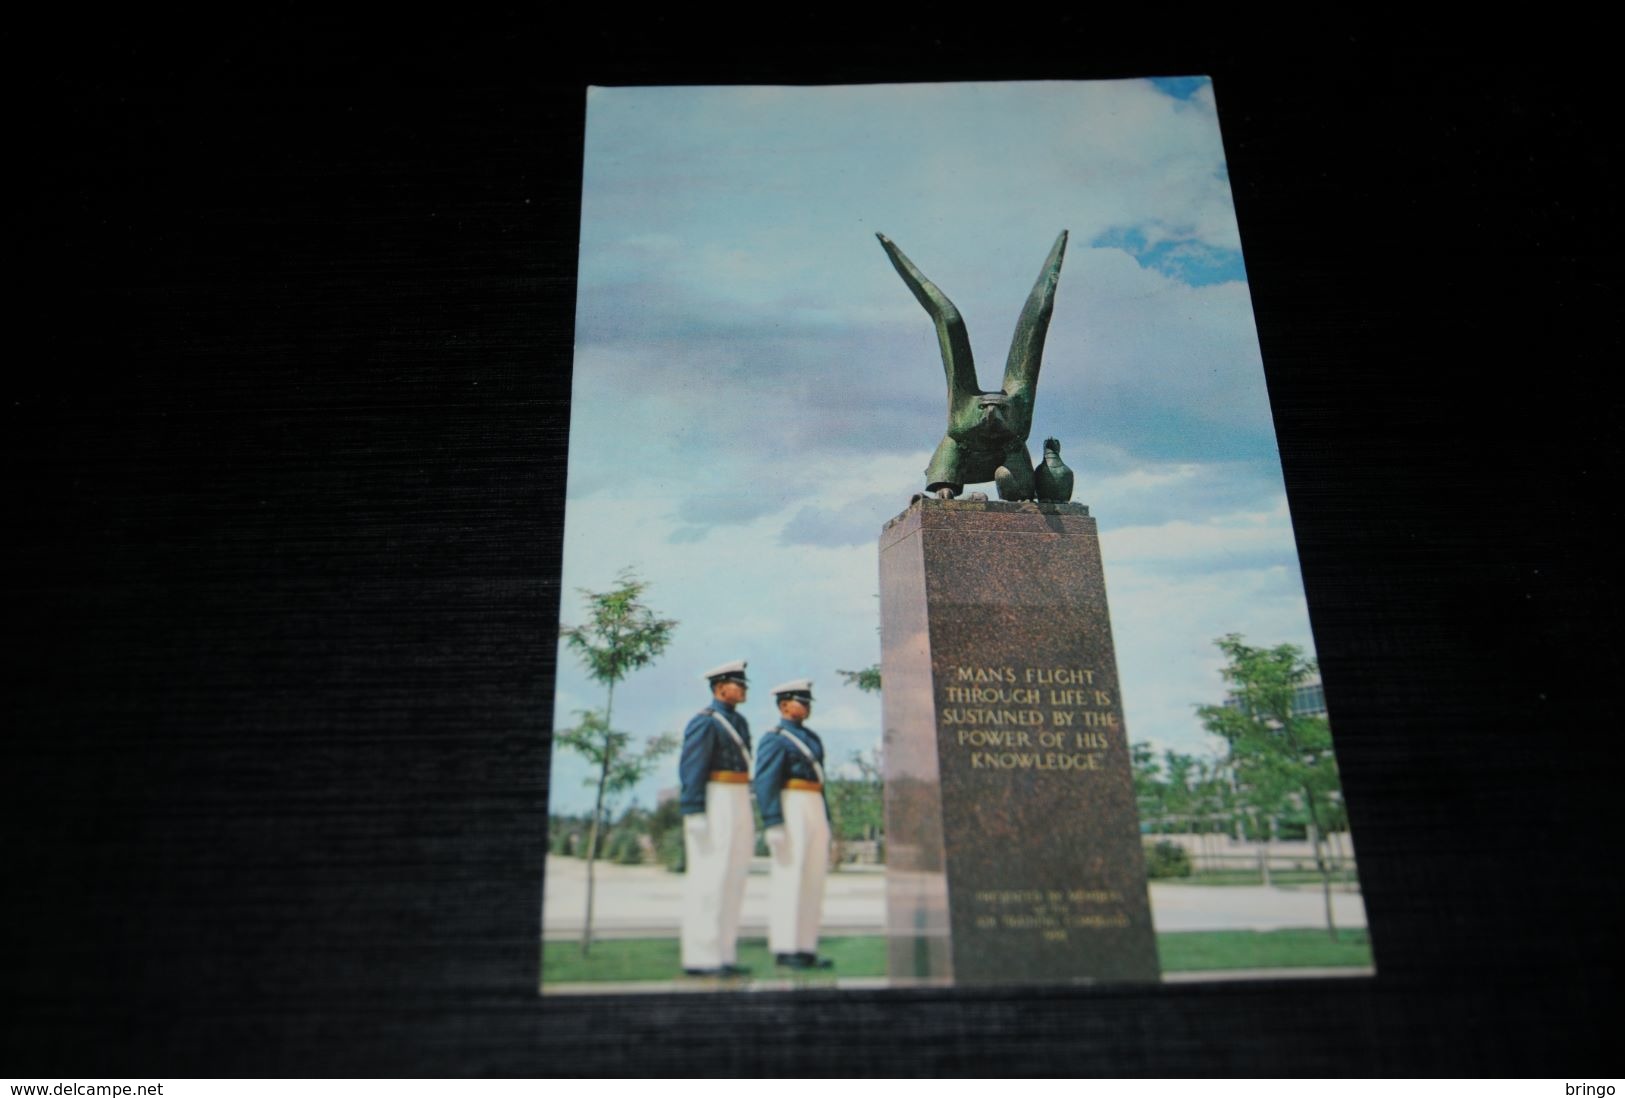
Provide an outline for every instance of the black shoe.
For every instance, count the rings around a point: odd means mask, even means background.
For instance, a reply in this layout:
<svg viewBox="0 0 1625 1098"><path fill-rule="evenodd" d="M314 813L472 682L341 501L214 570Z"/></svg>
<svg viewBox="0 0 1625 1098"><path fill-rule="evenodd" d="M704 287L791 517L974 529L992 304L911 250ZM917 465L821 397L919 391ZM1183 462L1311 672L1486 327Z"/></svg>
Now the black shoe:
<svg viewBox="0 0 1625 1098"><path fill-rule="evenodd" d="M829 969L834 967L834 963L831 959L820 957L810 952L802 952L795 955L799 961L798 967L806 969Z"/></svg>
<svg viewBox="0 0 1625 1098"><path fill-rule="evenodd" d="M775 965L786 967L799 967L799 959L800 955L796 953L776 953L775 958Z"/></svg>
<svg viewBox="0 0 1625 1098"><path fill-rule="evenodd" d="M733 963L722 965L719 973L725 976L742 976L749 975L751 971L750 967Z"/></svg>
<svg viewBox="0 0 1625 1098"><path fill-rule="evenodd" d="M715 977L725 975L725 970L721 968L683 968L684 975L694 977Z"/></svg>

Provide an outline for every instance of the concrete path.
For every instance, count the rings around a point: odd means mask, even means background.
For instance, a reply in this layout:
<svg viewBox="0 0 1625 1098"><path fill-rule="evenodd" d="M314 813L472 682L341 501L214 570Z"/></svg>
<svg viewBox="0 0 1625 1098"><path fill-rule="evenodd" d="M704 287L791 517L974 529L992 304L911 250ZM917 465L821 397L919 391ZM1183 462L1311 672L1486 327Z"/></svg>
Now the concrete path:
<svg viewBox="0 0 1625 1098"><path fill-rule="evenodd" d="M1261 930L1324 926L1324 901L1319 887L1197 886L1153 882L1150 887L1154 923L1158 931L1225 930ZM599 863L595 868L595 936L606 938L675 937L679 932L683 877L656 866L623 866ZM822 932L825 936L885 934L885 888L883 867L849 867L828 876ZM580 935L585 903L585 863L578 859L548 857L544 903L544 938L569 939ZM768 893L767 858L757 858L747 880L741 931L744 937L765 937ZM1333 892L1334 916L1340 928L1366 927L1364 904L1357 893Z"/></svg>

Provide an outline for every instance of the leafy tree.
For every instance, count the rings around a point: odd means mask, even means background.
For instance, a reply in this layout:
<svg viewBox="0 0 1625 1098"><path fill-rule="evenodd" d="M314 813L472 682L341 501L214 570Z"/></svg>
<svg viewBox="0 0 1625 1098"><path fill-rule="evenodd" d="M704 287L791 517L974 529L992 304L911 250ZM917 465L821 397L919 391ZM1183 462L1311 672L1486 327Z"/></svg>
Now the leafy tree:
<svg viewBox="0 0 1625 1098"><path fill-rule="evenodd" d="M881 672L879 664L875 664L857 671L841 670L836 671L848 685L852 685L865 692L879 692L881 688Z"/></svg>
<svg viewBox="0 0 1625 1098"><path fill-rule="evenodd" d="M884 771L881 748L878 744L867 753L854 751L848 759L860 776L856 779L838 779L830 788L831 813L836 822L836 841L838 853L846 842L874 839L879 843L880 857L884 861ZM836 670L845 683L867 693L881 692L881 666L875 664L857 671Z"/></svg>
<svg viewBox="0 0 1625 1098"><path fill-rule="evenodd" d="M832 815L838 822L836 838L840 842L870 840L877 837L882 827L882 808L878 785L866 780L847 777L834 777L826 785Z"/></svg>
<svg viewBox="0 0 1625 1098"><path fill-rule="evenodd" d="M669 869L675 872L683 872L685 868L682 840L682 820L679 797L673 796L660 803L648 817L647 830L658 860Z"/></svg>
<svg viewBox="0 0 1625 1098"><path fill-rule="evenodd" d="M1328 720L1323 716L1298 715L1293 708L1294 688L1317 672L1317 663L1296 646L1285 644L1270 648L1252 648L1237 634L1230 634L1215 642L1229 661L1221 673L1230 689L1231 704L1198 706L1198 714L1209 731L1223 738L1229 746L1229 762L1246 799L1266 815L1280 812L1287 803L1297 800L1311 826L1316 864L1322 878L1328 932L1334 941L1337 937L1331 898L1331 872L1324 846L1335 811L1339 783Z"/></svg>
<svg viewBox="0 0 1625 1098"><path fill-rule="evenodd" d="M686 854L682 831L678 829L663 831L656 853L659 861L669 872L686 873Z"/></svg>
<svg viewBox="0 0 1625 1098"><path fill-rule="evenodd" d="M1193 779L1197 764L1196 756L1168 749L1164 753L1164 765L1167 776L1164 785L1164 806L1167 813L1179 822L1179 832L1194 832L1191 819L1194 807Z"/></svg>
<svg viewBox="0 0 1625 1098"><path fill-rule="evenodd" d="M576 817L554 814L549 816L549 853L560 856L575 856L578 852L577 827L580 822Z"/></svg>
<svg viewBox="0 0 1625 1098"><path fill-rule="evenodd" d="M581 943L581 954L588 955L592 938L595 881L594 870L608 799L632 787L651 770L658 758L676 749L678 738L667 734L649 740L640 751L632 751L630 734L614 731L611 725L615 687L632 671L649 664L666 649L678 622L661 618L641 600L647 585L629 571L621 572L616 586L605 592L582 591L589 617L585 625L561 627L561 638L580 657L591 678L607 687L604 709L581 712L578 726L557 733L560 744L583 755L597 770L597 778L587 780L588 787L596 786L596 797L587 844L586 912Z"/></svg>
<svg viewBox="0 0 1625 1098"><path fill-rule="evenodd" d="M841 848L846 842L878 841L883 844L884 822L884 788L880 749L877 745L868 752L852 752L847 761L857 771L857 777L837 777L826 786L836 830L835 840Z"/></svg>

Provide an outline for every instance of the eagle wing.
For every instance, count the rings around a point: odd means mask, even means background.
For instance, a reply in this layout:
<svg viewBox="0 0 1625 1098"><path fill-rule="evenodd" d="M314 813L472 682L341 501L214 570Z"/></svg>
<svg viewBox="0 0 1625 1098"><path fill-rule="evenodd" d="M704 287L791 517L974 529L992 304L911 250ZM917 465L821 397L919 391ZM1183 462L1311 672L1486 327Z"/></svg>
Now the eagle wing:
<svg viewBox="0 0 1625 1098"><path fill-rule="evenodd" d="M1054 244L1022 311L1013 336L1003 378L1003 392L1013 397L1021 389L1031 393L1035 389L1041 365L1042 354L1053 309L1053 302L1069 233L1063 229Z"/></svg>
<svg viewBox="0 0 1625 1098"><path fill-rule="evenodd" d="M978 382L966 326L958 309L901 251L885 234L876 233L878 238L896 270L931 317L936 328L947 381L950 417L962 403L972 399L981 392Z"/></svg>

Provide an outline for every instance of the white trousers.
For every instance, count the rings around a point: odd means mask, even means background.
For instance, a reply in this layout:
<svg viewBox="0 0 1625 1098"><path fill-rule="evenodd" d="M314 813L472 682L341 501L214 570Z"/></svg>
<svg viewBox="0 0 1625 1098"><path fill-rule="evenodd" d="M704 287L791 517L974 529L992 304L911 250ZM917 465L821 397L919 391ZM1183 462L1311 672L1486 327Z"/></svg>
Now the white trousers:
<svg viewBox="0 0 1625 1098"><path fill-rule="evenodd" d="M769 946L772 953L816 952L831 835L822 794L814 791L787 789L780 794L787 838L782 855L773 858L770 874Z"/></svg>
<svg viewBox="0 0 1625 1098"><path fill-rule="evenodd" d="M706 786L707 835L698 842L685 831L686 870L681 942L683 968L713 968L737 962L737 939L746 878L754 844L754 825L749 784L710 782Z"/></svg>

